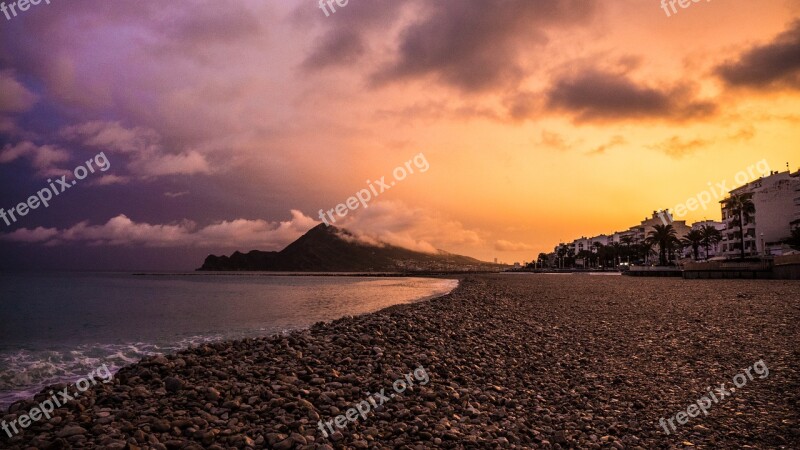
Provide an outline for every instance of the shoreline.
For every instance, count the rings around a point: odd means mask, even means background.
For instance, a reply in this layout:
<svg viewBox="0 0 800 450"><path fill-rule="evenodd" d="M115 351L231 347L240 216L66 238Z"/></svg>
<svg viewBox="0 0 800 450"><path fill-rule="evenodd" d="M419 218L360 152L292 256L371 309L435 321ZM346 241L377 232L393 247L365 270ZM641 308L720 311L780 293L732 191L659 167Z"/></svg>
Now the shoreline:
<svg viewBox="0 0 800 450"><path fill-rule="evenodd" d="M455 278L459 279L469 275L492 274L500 272L416 272L412 273L402 272L279 272L257 271L198 271L192 272L166 273L151 273L141 272L131 273L132 276L215 276L276 277L280 276L293 277L347 277L376 278L392 277L413 278L445 278L450 279Z"/></svg>
<svg viewBox="0 0 800 450"><path fill-rule="evenodd" d="M690 285L670 279L634 279L619 277L510 277L483 275L465 277L451 293L424 301L390 306L373 313L322 322L289 334L216 343L144 360L119 370L110 384L92 387L81 400L55 411L60 419L32 425L15 441L0 437L11 448L52 445L123 449L129 443L141 448L406 448L563 447L669 448L681 444L791 448L800 445L800 418L792 406L798 403L798 355L789 350L798 337L799 311L792 298L797 282L706 282ZM707 418L696 418L667 437L658 428L658 418L675 415L711 383L730 380L730 376L761 358L769 365L770 377L747 386L734 400L717 406ZM334 419L370 394L391 387L393 382L422 365L430 376L430 383L409 389L367 416L324 438L317 428L318 421ZM17 405L18 412L36 404Z"/></svg>
<svg viewBox="0 0 800 450"><path fill-rule="evenodd" d="M173 341L146 342L142 341L106 341L102 344L95 344L100 347L110 346L116 348L99 357L96 351L91 359L95 359L100 362L105 362L116 371L139 362L144 358L160 355L168 355L196 348L204 344L232 342L246 338L256 339L283 336L296 331L307 330L320 321L310 316L307 322L301 325L285 327L271 326L272 329L243 331L233 336L223 336L218 332L196 333L189 335L182 334ZM80 379L84 374L74 372L74 368L62 369L62 376L50 378L48 384L46 379L25 385L18 385L2 392L4 402L0 402L0 416L7 413L10 407L20 401L29 401L53 383L68 384ZM462 277L432 277L441 281L442 289L415 297L409 296L398 304L412 304L422 302L448 294L458 287L459 281ZM152 346L161 348L157 350L146 350L138 351L139 355L125 357L128 361L121 363L107 359L113 352L126 352L125 346L129 349L136 347L140 349ZM397 305L380 306L376 309L352 312L351 310L345 314L343 309L339 315L332 315L333 319L325 319L326 322L343 317L356 317L367 314L372 314ZM77 347L28 350L39 352L60 352L67 355L78 351L78 355L84 355L79 350L89 345L81 342ZM0 437L4 434L0 430ZM421 279L427 277L415 277Z"/></svg>

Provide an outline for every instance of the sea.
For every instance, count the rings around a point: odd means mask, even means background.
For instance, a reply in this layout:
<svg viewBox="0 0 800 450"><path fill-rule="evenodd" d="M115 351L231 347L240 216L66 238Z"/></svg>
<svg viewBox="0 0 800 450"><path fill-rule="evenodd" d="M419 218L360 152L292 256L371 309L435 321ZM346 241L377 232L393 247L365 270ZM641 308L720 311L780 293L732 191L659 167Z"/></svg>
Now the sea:
<svg viewBox="0 0 800 450"><path fill-rule="evenodd" d="M82 273L0 273L0 412L17 400L30 398L47 385L73 382L105 364L112 372L147 355L170 353L208 342L270 335L308 327L319 321L330 321L346 316L370 313L392 305L411 303L446 294L457 286L457 280L412 277L299 276L247 272L218 274L192 273L182 274Z"/></svg>

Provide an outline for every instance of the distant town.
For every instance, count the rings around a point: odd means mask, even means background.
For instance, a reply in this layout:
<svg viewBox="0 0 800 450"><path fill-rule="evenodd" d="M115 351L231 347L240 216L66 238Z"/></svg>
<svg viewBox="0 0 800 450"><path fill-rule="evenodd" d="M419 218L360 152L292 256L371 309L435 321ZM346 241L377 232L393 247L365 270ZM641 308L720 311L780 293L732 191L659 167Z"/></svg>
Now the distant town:
<svg viewBox="0 0 800 450"><path fill-rule="evenodd" d="M706 220L688 225L684 220L674 221L669 210L652 211L652 216L625 230L589 237L582 237L558 244L551 253L541 253L534 262L514 263L514 270L563 269L608 270L626 270L632 266L675 266L694 261L740 261L766 259L777 256L800 255L800 171L793 172L787 171L781 172L775 171L728 192L728 196L720 202L722 221Z"/></svg>

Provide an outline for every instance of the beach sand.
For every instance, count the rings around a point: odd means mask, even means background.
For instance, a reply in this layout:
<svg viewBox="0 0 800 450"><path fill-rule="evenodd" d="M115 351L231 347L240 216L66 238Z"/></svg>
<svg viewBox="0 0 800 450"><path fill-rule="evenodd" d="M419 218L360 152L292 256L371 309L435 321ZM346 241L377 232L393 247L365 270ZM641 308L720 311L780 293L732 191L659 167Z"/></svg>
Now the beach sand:
<svg viewBox="0 0 800 450"><path fill-rule="evenodd" d="M208 345L172 355L150 358L121 370L111 383L93 387L49 419L35 422L12 440L2 433L0 448L194 448L680 448L691 445L701 448L800 448L800 282L728 280L690 281L678 279L531 275L471 275L450 295L419 303L392 307L374 314L337 320L287 335ZM766 378L755 377L735 392L667 436L658 419L673 417L707 393L707 387L726 383L759 360L770 369ZM392 383L421 365L430 382L416 385L325 439L317 421L330 421L381 389L392 393ZM9 422L50 395L44 393L38 400L15 404L3 419Z"/></svg>

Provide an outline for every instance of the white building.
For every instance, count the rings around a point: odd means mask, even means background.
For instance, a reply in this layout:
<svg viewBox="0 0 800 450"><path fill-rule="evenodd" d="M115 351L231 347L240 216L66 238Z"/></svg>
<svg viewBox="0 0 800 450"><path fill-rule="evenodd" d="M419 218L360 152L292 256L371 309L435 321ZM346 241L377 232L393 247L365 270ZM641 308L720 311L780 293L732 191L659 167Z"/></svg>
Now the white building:
<svg viewBox="0 0 800 450"><path fill-rule="evenodd" d="M693 223L690 230L701 231L705 225L713 227L719 231L721 235L725 235L726 223L710 220ZM708 256L704 245L701 245L698 250L699 259L702 260L714 257L721 254L722 243L721 241L715 244L709 246ZM683 254L684 258L693 258L693 250L690 246L683 249Z"/></svg>
<svg viewBox="0 0 800 450"><path fill-rule="evenodd" d="M571 244L573 248L576 255L585 250L592 251L592 240L586 237L582 237L575 240Z"/></svg>
<svg viewBox="0 0 800 450"><path fill-rule="evenodd" d="M756 212L743 223L745 255L782 254L782 241L790 237L792 224L800 220L800 170L793 173L787 172L775 172L731 191L731 195L750 194ZM741 255L739 218L722 202L722 217L727 229L723 235L722 252L725 256L736 257Z"/></svg>
<svg viewBox="0 0 800 450"><path fill-rule="evenodd" d="M623 237L627 237L631 239L631 243L635 244L643 242L654 229L655 225L660 225L671 224L676 231L676 236L679 240L686 236L691 229L684 221L672 221L668 210L662 211L653 211L652 217L649 218L645 217L639 224L624 231L612 233L611 235L602 234L591 238L582 237L573 241L569 244L563 244L572 249L575 256L584 250L596 253L595 243L599 243L606 246L618 243L624 246Z"/></svg>
<svg viewBox="0 0 800 450"><path fill-rule="evenodd" d="M672 225L676 232L676 237L682 240L691 229L687 224L685 220L678 221L674 221L669 210L666 209L661 211L653 211L652 217L646 218L637 226L629 228L629 231L634 233L637 240L642 241L648 236L650 232L654 230L655 225Z"/></svg>
<svg viewBox="0 0 800 450"><path fill-rule="evenodd" d="M590 238L582 237L573 241L570 245L573 248L576 255L584 250L592 252L596 252L595 243L599 243L605 246L613 243L609 236L604 234Z"/></svg>
<svg viewBox="0 0 800 450"><path fill-rule="evenodd" d="M592 238L590 238L592 248L591 249L594 253L596 250L595 244L598 243L604 246L608 246L611 242L608 235L602 234L603 235L596 236Z"/></svg>

